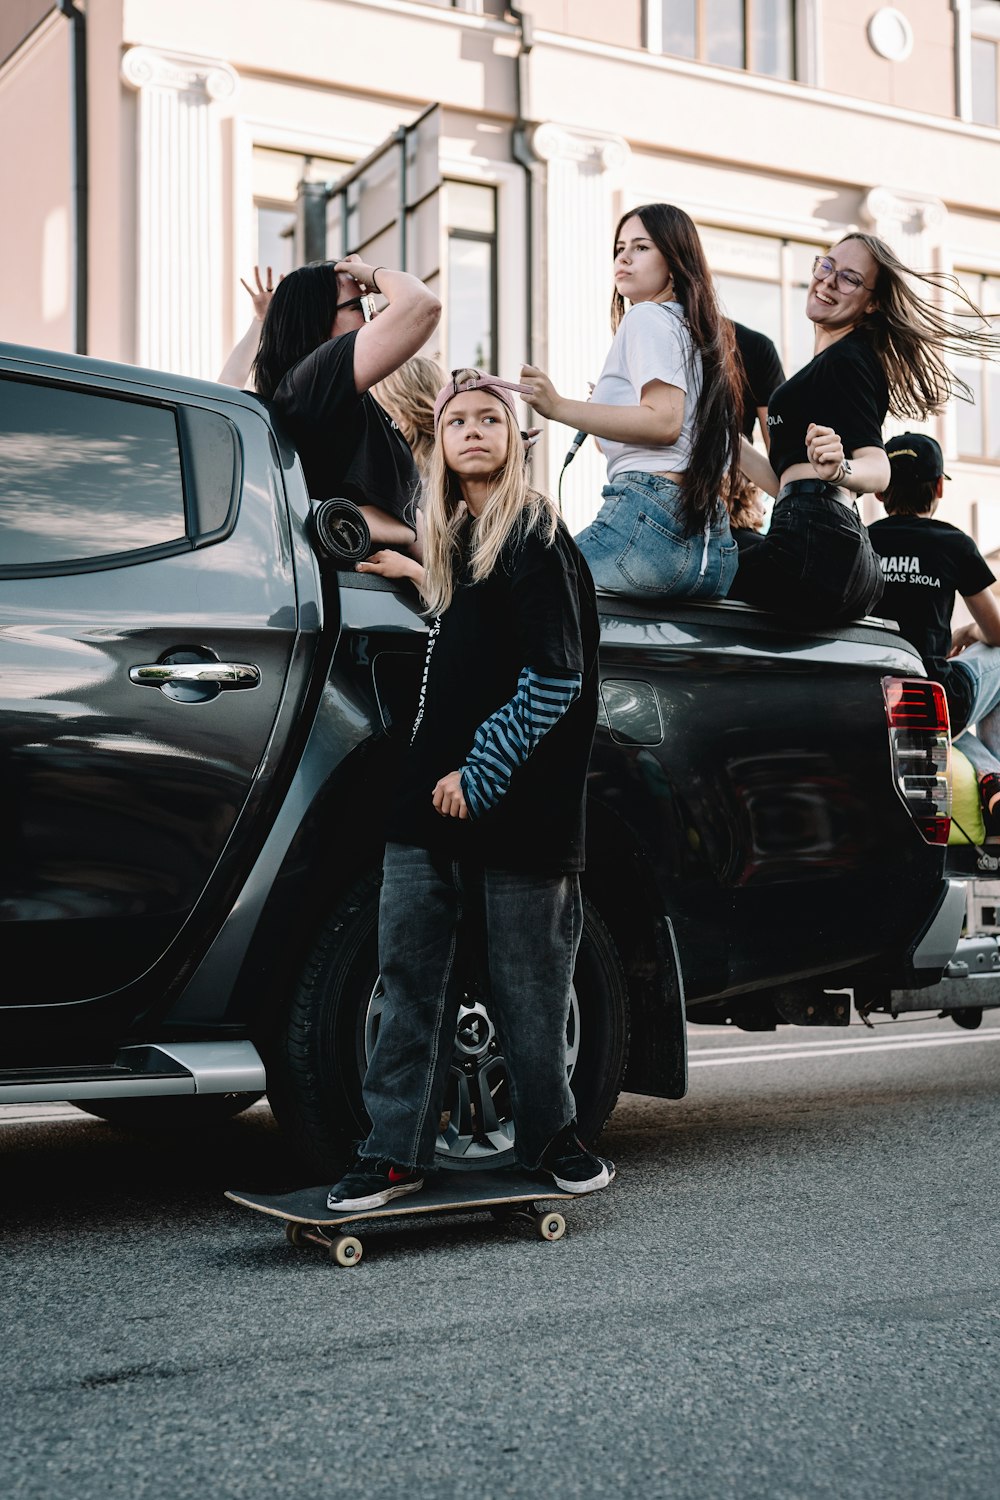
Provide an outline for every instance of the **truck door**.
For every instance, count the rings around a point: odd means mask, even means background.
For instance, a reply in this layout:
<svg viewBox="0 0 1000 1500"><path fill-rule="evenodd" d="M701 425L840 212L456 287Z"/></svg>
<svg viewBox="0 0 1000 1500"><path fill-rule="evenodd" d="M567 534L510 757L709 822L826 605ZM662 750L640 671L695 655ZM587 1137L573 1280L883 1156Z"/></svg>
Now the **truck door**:
<svg viewBox="0 0 1000 1500"><path fill-rule="evenodd" d="M0 975L0 1006L82 1005L117 994L153 973L159 991L190 957L191 938L240 844L258 839L272 770L268 752L277 718L302 689L296 590L285 501L265 422L249 403L228 405L117 380L84 383L77 369L49 378L0 369L0 941L5 960Z"/></svg>

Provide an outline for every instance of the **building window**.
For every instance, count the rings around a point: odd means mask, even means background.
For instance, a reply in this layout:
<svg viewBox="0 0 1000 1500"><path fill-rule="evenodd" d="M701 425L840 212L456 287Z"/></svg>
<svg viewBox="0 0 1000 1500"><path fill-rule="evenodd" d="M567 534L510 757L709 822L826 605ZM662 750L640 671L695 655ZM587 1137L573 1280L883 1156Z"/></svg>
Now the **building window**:
<svg viewBox="0 0 1000 1500"><path fill-rule="evenodd" d="M263 267L270 266L275 276L287 273L308 258L304 252L298 207L299 189L301 183L328 183L340 177L349 165L347 161L264 147L255 147L253 153L253 187L257 264Z"/></svg>
<svg viewBox="0 0 1000 1500"><path fill-rule="evenodd" d="M506 8L505 0L423 0L423 3L430 4L442 8L452 8L474 14L502 17Z"/></svg>
<svg viewBox="0 0 1000 1500"><path fill-rule="evenodd" d="M775 344L787 374L791 375L814 356L814 330L804 313L813 260L826 246L755 234L704 227L698 228L723 309L729 317L769 336Z"/></svg>
<svg viewBox="0 0 1000 1500"><path fill-rule="evenodd" d="M648 50L780 78L795 78L795 0L646 0L646 42Z"/></svg>
<svg viewBox="0 0 1000 1500"><path fill-rule="evenodd" d="M1000 463L1000 367L987 360L955 360L955 371L973 391L974 404L961 400L955 401L956 443L959 458ZM994 328L1000 331L1000 277L967 272L961 272L958 279L971 301L990 317Z"/></svg>
<svg viewBox="0 0 1000 1500"><path fill-rule="evenodd" d="M497 317L497 269L496 190L490 186L449 181L446 185L447 252L447 368L452 369L467 366L493 370L495 361Z"/></svg>
<svg viewBox="0 0 1000 1500"><path fill-rule="evenodd" d="M972 0L971 12L970 77L971 117L975 123L993 126L1000 125L998 102L1000 98L1000 0Z"/></svg>

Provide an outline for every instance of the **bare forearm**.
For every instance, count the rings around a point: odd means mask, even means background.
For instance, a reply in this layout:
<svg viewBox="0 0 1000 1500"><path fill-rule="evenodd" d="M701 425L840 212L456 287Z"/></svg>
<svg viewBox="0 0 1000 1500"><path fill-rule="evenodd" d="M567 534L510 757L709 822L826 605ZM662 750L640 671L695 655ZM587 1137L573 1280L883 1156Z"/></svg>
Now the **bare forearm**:
<svg viewBox="0 0 1000 1500"><path fill-rule="evenodd" d="M772 497L776 496L780 487L778 478L771 466L767 456L760 453L744 436L741 441L740 468L745 477Z"/></svg>
<svg viewBox="0 0 1000 1500"><path fill-rule="evenodd" d="M244 335L234 347L227 359L218 377L218 382L240 388L246 388L249 382L251 368L259 347L263 323L255 317Z"/></svg>
<svg viewBox="0 0 1000 1500"><path fill-rule="evenodd" d="M420 337L417 349L436 327L441 315L441 303L435 294L427 288L423 282L411 274L383 266L374 273L378 289L389 303L378 317L398 325L400 329L412 326L414 339Z"/></svg>
<svg viewBox="0 0 1000 1500"><path fill-rule="evenodd" d="M853 457L850 461L851 474L843 474L834 480L839 486L857 495L871 494L885 489L889 482L891 473L889 462L884 452L879 450L872 454Z"/></svg>
<svg viewBox="0 0 1000 1500"><path fill-rule="evenodd" d="M664 414L647 405L624 407L560 398L556 409L552 414L554 419L575 430L583 431L614 442L668 446L677 442L683 423L683 401L679 413Z"/></svg>

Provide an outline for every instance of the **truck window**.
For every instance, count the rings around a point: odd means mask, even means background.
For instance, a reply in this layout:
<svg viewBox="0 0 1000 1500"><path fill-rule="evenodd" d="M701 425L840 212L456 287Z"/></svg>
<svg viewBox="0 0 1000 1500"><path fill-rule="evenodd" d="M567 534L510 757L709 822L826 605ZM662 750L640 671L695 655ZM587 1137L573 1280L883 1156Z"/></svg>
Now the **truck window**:
<svg viewBox="0 0 1000 1500"><path fill-rule="evenodd" d="M63 565L156 547L185 538L185 509L176 419L171 409L35 382L6 379L0 382L0 568Z"/></svg>

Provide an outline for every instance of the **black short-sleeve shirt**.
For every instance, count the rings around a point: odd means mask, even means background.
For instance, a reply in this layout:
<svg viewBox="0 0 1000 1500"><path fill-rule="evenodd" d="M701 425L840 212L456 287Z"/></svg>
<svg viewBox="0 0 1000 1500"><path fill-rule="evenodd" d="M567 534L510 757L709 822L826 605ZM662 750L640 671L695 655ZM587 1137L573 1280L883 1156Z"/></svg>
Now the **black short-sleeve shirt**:
<svg viewBox="0 0 1000 1500"><path fill-rule="evenodd" d="M951 644L951 620L957 593L967 597L981 592L995 582L993 572L972 539L954 526L928 517L893 515L872 524L867 530L873 547L880 560L884 586L879 612L897 621L901 632L919 651L928 675L946 688L953 734L966 725L972 701L972 683L966 672L956 670L956 660L946 660Z"/></svg>
<svg viewBox="0 0 1000 1500"><path fill-rule="evenodd" d="M447 858L471 859L489 867L551 874L580 872L584 865L586 776L597 716L599 624L593 583L587 564L561 521L549 546L536 531L510 540L489 578L473 583L466 566L449 608L432 624L417 722L388 818L388 840L415 845ZM553 676L582 674L582 693L514 773L505 796L480 819L443 818L432 806L435 783L464 764L479 726L514 697L522 668Z"/></svg>
<svg viewBox="0 0 1000 1500"><path fill-rule="evenodd" d="M337 497L378 507L413 526L420 479L410 449L398 427L369 392L357 393L354 378L354 348L358 329L320 345L290 369L278 385L272 402L274 410L300 455L309 494L315 500Z"/></svg>
<svg viewBox="0 0 1000 1500"><path fill-rule="evenodd" d="M793 464L808 462L804 436L810 423L830 427L841 437L847 458L860 448L872 447L883 448L882 427L888 408L888 386L880 360L864 333L858 328L825 348L772 394L769 404L770 463L778 477Z"/></svg>
<svg viewBox="0 0 1000 1500"><path fill-rule="evenodd" d="M752 438L759 408L768 407L773 393L786 379L777 349L772 340L759 331L734 321L733 326L736 342L743 368L743 386L741 428L745 436Z"/></svg>

